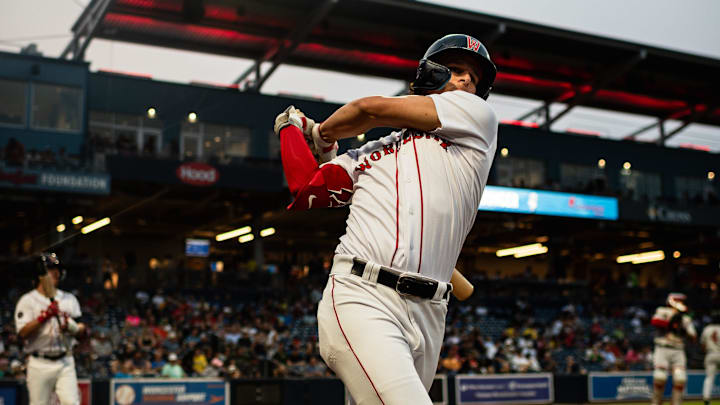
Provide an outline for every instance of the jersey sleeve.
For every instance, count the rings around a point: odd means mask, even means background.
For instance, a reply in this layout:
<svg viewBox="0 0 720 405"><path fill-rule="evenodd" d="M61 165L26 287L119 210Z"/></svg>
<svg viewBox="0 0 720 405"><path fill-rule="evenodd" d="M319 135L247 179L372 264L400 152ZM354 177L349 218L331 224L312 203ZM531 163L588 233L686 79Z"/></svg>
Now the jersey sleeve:
<svg viewBox="0 0 720 405"><path fill-rule="evenodd" d="M18 302L15 309L15 315L14 313L16 331L18 334L20 330L31 321L36 318L33 308L30 304L30 300L26 297L22 297Z"/></svg>
<svg viewBox="0 0 720 405"><path fill-rule="evenodd" d="M71 294L68 294L70 298L71 304L71 310L69 314L71 318L78 318L82 316L82 313L81 308L79 302L75 296Z"/></svg>
<svg viewBox="0 0 720 405"><path fill-rule="evenodd" d="M457 144L486 152L494 152L497 142L498 121L495 113L486 101L479 97L464 91L452 91L439 94L430 95L434 103L441 127L429 133L443 137Z"/></svg>

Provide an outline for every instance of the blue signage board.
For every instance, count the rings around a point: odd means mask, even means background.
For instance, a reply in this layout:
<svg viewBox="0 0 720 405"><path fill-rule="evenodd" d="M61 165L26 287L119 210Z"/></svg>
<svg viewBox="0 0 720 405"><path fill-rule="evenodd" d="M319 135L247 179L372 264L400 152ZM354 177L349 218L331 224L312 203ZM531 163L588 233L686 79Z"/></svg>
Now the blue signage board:
<svg viewBox="0 0 720 405"><path fill-rule="evenodd" d="M651 400L653 385L652 371L646 372L590 372L588 378L588 393L590 402L630 401L639 400ZM684 393L684 398L701 398L705 373L701 371L688 371L688 378ZM720 374L715 379L712 396L716 397L720 396ZM669 399L671 395L672 385L672 377L669 377L665 387L664 398Z"/></svg>
<svg viewBox="0 0 720 405"><path fill-rule="evenodd" d="M572 217L607 220L618 220L618 203L617 198L537 190L494 186L486 186L480 203L479 210L488 211L519 213Z"/></svg>
<svg viewBox="0 0 720 405"><path fill-rule="evenodd" d="M0 187L4 187L35 190L46 190L64 192L94 194L99 194L106 195L110 193L110 174L102 173L65 172L42 170L32 170L8 168L0 167Z"/></svg>
<svg viewBox="0 0 720 405"><path fill-rule="evenodd" d="M158 405L165 404L208 405L212 404L225 405L229 404L228 384L223 380L219 379L205 379L199 378L195 379L111 379L110 396L110 405Z"/></svg>
<svg viewBox="0 0 720 405"><path fill-rule="evenodd" d="M537 373L535 374L512 374L490 375L458 375L455 380L456 398L456 404L461 405L502 404L550 404L554 401L553 378L552 373Z"/></svg>
<svg viewBox="0 0 720 405"><path fill-rule="evenodd" d="M0 390L0 405L16 405L17 388L13 387L2 387Z"/></svg>

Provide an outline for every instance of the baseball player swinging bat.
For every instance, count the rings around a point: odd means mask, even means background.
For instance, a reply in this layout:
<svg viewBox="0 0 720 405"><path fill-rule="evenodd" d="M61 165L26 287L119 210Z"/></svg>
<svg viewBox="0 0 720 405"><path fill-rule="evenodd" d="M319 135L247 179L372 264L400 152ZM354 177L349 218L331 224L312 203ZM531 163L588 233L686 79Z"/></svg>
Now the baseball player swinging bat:
<svg viewBox="0 0 720 405"><path fill-rule="evenodd" d="M331 144L324 145L318 136L305 136L300 129L295 126L290 125L282 129L285 131L295 131L304 137L308 143L313 154L322 164L334 158L338 146ZM474 293L474 287L464 275L458 270L454 268L450 282L453 287L452 293L458 300L463 301L469 298ZM290 107L295 111L302 114L301 110ZM308 126L307 121L301 125ZM303 119L307 120L304 116Z"/></svg>

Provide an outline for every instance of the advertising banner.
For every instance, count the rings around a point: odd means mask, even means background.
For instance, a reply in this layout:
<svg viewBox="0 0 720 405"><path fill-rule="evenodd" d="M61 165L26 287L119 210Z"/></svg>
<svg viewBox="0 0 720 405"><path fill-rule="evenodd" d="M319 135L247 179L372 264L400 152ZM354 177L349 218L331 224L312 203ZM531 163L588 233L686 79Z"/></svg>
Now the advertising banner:
<svg viewBox="0 0 720 405"><path fill-rule="evenodd" d="M0 387L0 405L16 405L17 401L17 387Z"/></svg>
<svg viewBox="0 0 720 405"><path fill-rule="evenodd" d="M115 379L111 380L110 393L110 405L165 405L172 404L205 405L215 404L220 405L229 405L228 385L224 380L218 379Z"/></svg>
<svg viewBox="0 0 720 405"><path fill-rule="evenodd" d="M91 173L69 172L0 168L0 187L25 189L34 190L46 190L64 192L106 195L110 193L111 180L109 174L99 173Z"/></svg>
<svg viewBox="0 0 720 405"><path fill-rule="evenodd" d="M618 220L618 202L616 198L610 197L596 196L517 188L494 186L486 186L480 203L479 210L490 211L573 217L608 220Z"/></svg>
<svg viewBox="0 0 720 405"><path fill-rule="evenodd" d="M502 404L550 404L554 401L553 382L553 377L551 373L537 373L535 374L512 374L490 375L457 375L455 380L456 402L459 405Z"/></svg>
<svg viewBox="0 0 720 405"><path fill-rule="evenodd" d="M637 400L650 400L652 395L653 387L652 371L644 372L590 372L588 378L588 394L590 402L632 401ZM684 398L702 398L702 391L705 375L704 371L697 371L689 370L684 394ZM720 374L715 379L712 396L720 397ZM669 377L665 387L664 398L669 399L671 395L672 377Z"/></svg>

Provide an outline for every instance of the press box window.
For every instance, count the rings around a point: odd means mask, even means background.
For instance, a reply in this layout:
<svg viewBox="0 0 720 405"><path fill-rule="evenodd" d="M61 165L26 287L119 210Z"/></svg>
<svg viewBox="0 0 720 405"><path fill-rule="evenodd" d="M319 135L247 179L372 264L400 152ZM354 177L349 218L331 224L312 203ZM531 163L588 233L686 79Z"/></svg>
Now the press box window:
<svg viewBox="0 0 720 405"><path fill-rule="evenodd" d="M19 126L24 126L26 122L27 90L27 83L23 82L6 80L0 79L0 124L4 125Z"/></svg>
<svg viewBox="0 0 720 405"><path fill-rule="evenodd" d="M81 130L82 114L82 93L80 88L42 84L33 84L32 107L32 113L31 126L35 129L49 129L72 132L77 132Z"/></svg>
<svg viewBox="0 0 720 405"><path fill-rule="evenodd" d="M496 172L497 184L503 186L526 188L533 188L543 185L545 181L545 169L544 164L541 160L518 158L503 158L495 159L494 163Z"/></svg>

